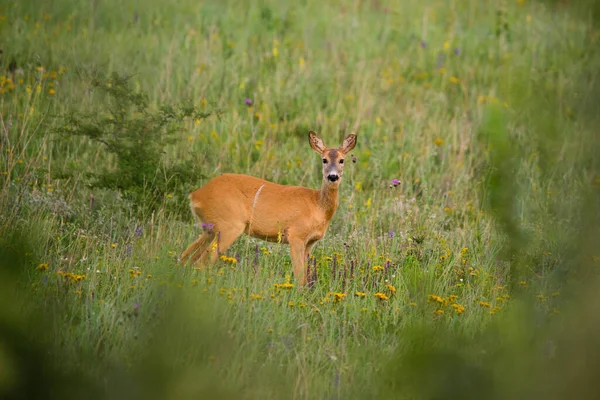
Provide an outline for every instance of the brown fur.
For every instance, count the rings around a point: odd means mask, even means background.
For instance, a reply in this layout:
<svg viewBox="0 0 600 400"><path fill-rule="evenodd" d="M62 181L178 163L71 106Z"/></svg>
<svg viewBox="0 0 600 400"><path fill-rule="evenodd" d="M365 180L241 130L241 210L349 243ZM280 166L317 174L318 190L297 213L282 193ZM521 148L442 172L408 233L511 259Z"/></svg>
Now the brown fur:
<svg viewBox="0 0 600 400"><path fill-rule="evenodd" d="M202 264L209 256L214 263L220 253L224 252L243 233L265 240L290 244L290 252L295 276L301 285L307 284L306 269L306 261L314 243L323 237L338 206L338 190L341 179L332 182L327 179L332 174L341 177L344 165L339 162L356 145L356 136L352 134L345 139L341 149L329 149L312 130L309 134L309 142L312 148L328 161L323 164L323 182L320 191L303 187L281 185L250 176L235 174L224 174L214 178L199 189L189 195L192 213L204 224L215 224L207 228L198 240L192 243L181 255L182 261ZM210 244L218 237L218 251L213 251Z"/></svg>

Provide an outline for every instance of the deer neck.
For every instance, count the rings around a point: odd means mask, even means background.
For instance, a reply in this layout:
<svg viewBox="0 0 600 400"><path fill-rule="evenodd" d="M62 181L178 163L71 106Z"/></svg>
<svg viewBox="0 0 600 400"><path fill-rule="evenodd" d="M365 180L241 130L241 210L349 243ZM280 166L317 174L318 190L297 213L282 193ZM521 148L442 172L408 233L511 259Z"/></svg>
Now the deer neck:
<svg viewBox="0 0 600 400"><path fill-rule="evenodd" d="M331 220L338 206L338 186L328 184L327 180L324 180L319 195L319 206L325 213L327 221Z"/></svg>

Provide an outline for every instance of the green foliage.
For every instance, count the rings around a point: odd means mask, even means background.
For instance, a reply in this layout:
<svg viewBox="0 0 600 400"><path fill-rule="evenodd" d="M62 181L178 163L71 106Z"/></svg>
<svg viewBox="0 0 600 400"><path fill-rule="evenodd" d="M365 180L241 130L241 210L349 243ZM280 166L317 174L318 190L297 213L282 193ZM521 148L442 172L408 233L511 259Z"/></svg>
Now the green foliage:
<svg viewBox="0 0 600 400"><path fill-rule="evenodd" d="M161 105L155 111L148 105L148 96L142 92L135 92L131 86L130 78L114 73L109 79L95 78L91 79L91 89L106 98L95 103L94 109L90 111L70 110L59 117L55 132L66 137L85 137L103 146L107 153L114 156L115 165L93 165L93 171L87 174L92 187L104 189L118 190L141 213L153 212L164 203L168 196L175 199L176 206L173 211L180 214L188 210L186 195L204 176L192 159L178 160L168 164L164 158L165 147L176 143L185 121L190 119L198 121L214 114L213 112L203 112L190 102L182 106ZM74 170L58 175L63 178L74 175Z"/></svg>

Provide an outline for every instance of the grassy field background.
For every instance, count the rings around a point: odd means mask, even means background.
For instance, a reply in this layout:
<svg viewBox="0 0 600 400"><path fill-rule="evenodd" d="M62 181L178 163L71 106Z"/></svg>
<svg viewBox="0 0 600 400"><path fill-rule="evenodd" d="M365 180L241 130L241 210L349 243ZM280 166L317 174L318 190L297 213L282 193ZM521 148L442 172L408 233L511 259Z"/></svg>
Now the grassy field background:
<svg viewBox="0 0 600 400"><path fill-rule="evenodd" d="M5 1L0 7L0 268L0 395L8 397L207 398L593 398L600 389L594 377L600 360L597 279L600 262L600 180L597 158L599 39L595 10L576 2L494 1L214 1L54 0L49 2ZM311 290L296 290L287 247L242 237L218 264L206 269L179 266L177 256L200 233L187 209L187 194L221 172L245 173L280 183L319 187L321 162L308 146L307 131L314 130L332 147L353 130L359 138L341 184L340 205L325 238L313 248L312 272L317 278Z"/></svg>

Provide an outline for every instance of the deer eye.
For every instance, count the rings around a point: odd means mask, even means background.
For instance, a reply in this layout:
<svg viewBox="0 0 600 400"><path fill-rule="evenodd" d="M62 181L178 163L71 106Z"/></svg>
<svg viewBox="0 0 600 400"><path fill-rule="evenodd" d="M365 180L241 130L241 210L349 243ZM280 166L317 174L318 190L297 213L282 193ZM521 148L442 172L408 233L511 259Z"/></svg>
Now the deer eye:
<svg viewBox="0 0 600 400"><path fill-rule="evenodd" d="M323 160L323 164L327 164L328 163L327 159L324 158Z"/></svg>
<svg viewBox="0 0 600 400"><path fill-rule="evenodd" d="M344 159L340 159L339 162L341 164L345 163L344 162Z"/></svg>

